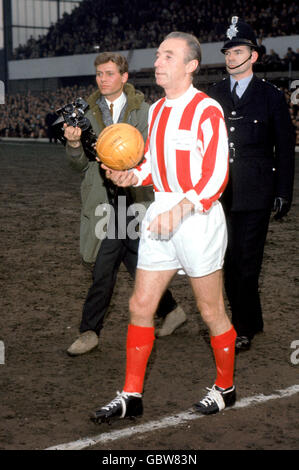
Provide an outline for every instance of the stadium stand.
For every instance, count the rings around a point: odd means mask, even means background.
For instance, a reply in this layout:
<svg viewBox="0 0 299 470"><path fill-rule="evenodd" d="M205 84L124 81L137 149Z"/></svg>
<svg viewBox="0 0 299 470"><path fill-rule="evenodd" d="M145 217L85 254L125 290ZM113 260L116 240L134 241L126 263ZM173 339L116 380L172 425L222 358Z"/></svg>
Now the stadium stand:
<svg viewBox="0 0 299 470"><path fill-rule="evenodd" d="M297 33L298 15L298 3L294 1L266 0L247 2L240 0L219 0L215 2L184 0L154 0L150 2L146 0L124 0L120 2L116 0L94 2L93 0L85 0L69 14L65 13L59 21L51 26L47 34L36 39L31 37L27 43L18 47L14 51L13 59L22 59L91 53L99 46L102 50L124 50L156 47L169 31L178 30L187 31L199 37L201 42L216 42L222 40L230 17L232 13L239 16L252 25L257 37L261 38L292 35Z"/></svg>
<svg viewBox="0 0 299 470"><path fill-rule="evenodd" d="M87 99L93 89L92 85L85 87L80 87L76 86L70 87L66 87L59 89L54 92L43 92L38 95L34 95L29 92L26 94L7 95L5 108L2 113L0 119L0 137L46 139L52 140L48 131L47 120L47 116L54 113L61 106L74 100L74 98L80 96ZM292 103L291 96L291 92L286 88L282 88L285 94L290 107L290 111L293 123L296 128L297 137L295 145L299 145L299 118L298 105ZM154 87L148 87L142 90L146 96L146 100L151 104L161 96L159 91Z"/></svg>
<svg viewBox="0 0 299 470"><path fill-rule="evenodd" d="M267 51L262 40L269 37L286 36L297 34L298 14L298 4L294 1L285 2L280 0L264 0L245 3L241 0L220 0L215 2L183 0L154 0L150 3L146 0L124 0L120 3L116 0L100 0L96 2L92 0L85 0L69 14L65 13L61 19L50 27L47 34L35 40L32 36L26 44L18 46L14 51L12 59L16 60L62 56L67 55L94 53L98 50L128 50L156 47L166 34L172 30L182 30L195 34L202 43L222 41L232 12L241 17L252 25L258 38L260 47L260 58L255 70L262 73L271 71L278 72L287 70L291 66L293 70L299 70L299 49L295 52L290 46L285 55L281 57L272 49ZM7 95L5 99L6 106L0 117L0 137L17 137L38 139L42 138L52 140L48 132L48 124L53 118L53 114L56 109L80 96L84 98L90 95L94 85L67 86L52 91L20 93ZM285 91L293 122L297 130L297 145L299 145L299 119L298 106L291 98L288 81L277 84ZM160 96L161 91L154 86L140 86L137 81L136 86L143 91L149 104L153 102ZM151 70L140 72L150 74ZM205 92L204 86L199 87Z"/></svg>

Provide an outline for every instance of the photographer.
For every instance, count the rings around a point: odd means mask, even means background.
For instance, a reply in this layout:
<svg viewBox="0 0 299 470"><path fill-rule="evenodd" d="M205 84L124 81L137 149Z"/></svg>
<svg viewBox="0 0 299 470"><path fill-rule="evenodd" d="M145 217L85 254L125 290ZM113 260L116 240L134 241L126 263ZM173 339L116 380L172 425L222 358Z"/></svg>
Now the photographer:
<svg viewBox="0 0 299 470"><path fill-rule="evenodd" d="M115 214L118 214L118 204L125 200L125 209L134 202L141 202L149 204L153 196L152 188L123 190L114 186L110 181L106 180L98 162L88 160L81 141L82 131L79 127L65 126L66 153L72 167L82 172L83 178L81 189L82 204L80 234L80 251L84 263L95 263L93 270L93 282L88 292L83 308L82 319L80 327L80 335L68 350L69 355L75 356L86 353L98 346L100 331L109 306L119 267L122 261L133 278L136 270L139 239L133 239L119 232L117 220L111 217L109 221L109 229L114 223L115 234L114 238L106 236L103 240L96 237L95 227L99 220L95 213L97 206L107 203L113 206ZM105 52L95 58L96 78L98 90L87 99L89 108L86 114L97 137L105 127L117 122L123 122L131 124L141 132L145 141L147 136L147 122L149 105L145 103L143 94L127 83L128 77L128 65L126 59L120 54ZM177 306L170 292L166 291L158 310L157 315L163 317L170 313L163 324L161 335L170 334L181 324L185 321L186 317L182 309ZM130 218L127 214L126 224L130 223Z"/></svg>

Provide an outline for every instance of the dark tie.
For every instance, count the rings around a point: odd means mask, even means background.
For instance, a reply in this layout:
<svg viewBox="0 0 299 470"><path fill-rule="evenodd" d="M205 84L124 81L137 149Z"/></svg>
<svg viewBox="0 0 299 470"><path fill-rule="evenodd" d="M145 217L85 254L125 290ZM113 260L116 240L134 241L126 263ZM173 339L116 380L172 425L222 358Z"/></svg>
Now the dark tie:
<svg viewBox="0 0 299 470"><path fill-rule="evenodd" d="M239 98L236 92L236 89L238 85L238 82L236 82L233 88L232 93L232 97L235 107L238 104L239 100Z"/></svg>
<svg viewBox="0 0 299 470"><path fill-rule="evenodd" d="M110 112L112 119L113 117L113 106L114 106L112 102L110 105Z"/></svg>

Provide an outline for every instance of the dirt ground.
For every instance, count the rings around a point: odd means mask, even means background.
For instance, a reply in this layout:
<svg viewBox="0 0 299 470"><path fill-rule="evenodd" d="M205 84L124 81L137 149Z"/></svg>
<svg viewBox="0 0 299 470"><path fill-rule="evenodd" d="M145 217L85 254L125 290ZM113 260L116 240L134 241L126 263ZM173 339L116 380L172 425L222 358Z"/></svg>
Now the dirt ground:
<svg viewBox="0 0 299 470"><path fill-rule="evenodd" d="M81 265L79 254L80 177L68 167L62 145L38 143L29 144L0 142L0 189L1 193L0 224L1 239L0 262L1 300L0 339L5 345L5 363L0 365L0 450L40 450L63 443L127 427L126 420L114 424L97 426L89 420L89 412L111 400L122 386L124 377L128 298L133 285L125 269L121 268L110 310L98 349L82 357L70 358L65 351L77 336L82 307L92 274ZM235 376L239 400L259 394L270 395L299 383L298 366L291 359L293 341L299 340L298 321L298 285L297 230L299 215L299 174L297 170L293 209L283 222L271 221L266 248L261 283L265 330L255 338L251 351L237 355ZM298 394L288 397L225 412L170 428L94 446L90 450L283 450L294 450L298 448L299 435L298 420ZM157 340L151 357L145 384L144 400L145 410L139 424L184 411L203 395L205 387L213 385L215 368L206 330L197 312L186 277L177 276L172 283L171 288L177 300L187 312L189 321L172 336Z"/></svg>

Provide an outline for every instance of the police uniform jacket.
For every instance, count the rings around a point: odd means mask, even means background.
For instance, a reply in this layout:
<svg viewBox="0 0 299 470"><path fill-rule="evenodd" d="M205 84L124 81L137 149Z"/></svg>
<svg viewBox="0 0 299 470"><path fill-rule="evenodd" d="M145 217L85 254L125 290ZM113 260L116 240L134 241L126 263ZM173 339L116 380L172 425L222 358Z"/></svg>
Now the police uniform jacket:
<svg viewBox="0 0 299 470"><path fill-rule="evenodd" d="M232 211L245 211L272 208L274 197L283 197L291 201L294 175L294 159L295 135L288 108L283 94L277 87L253 75L253 77L244 93L235 106L231 94L229 77L211 87L208 92L210 96L219 102L223 108L228 134L230 154L230 173L229 182L223 196L223 201Z"/></svg>

